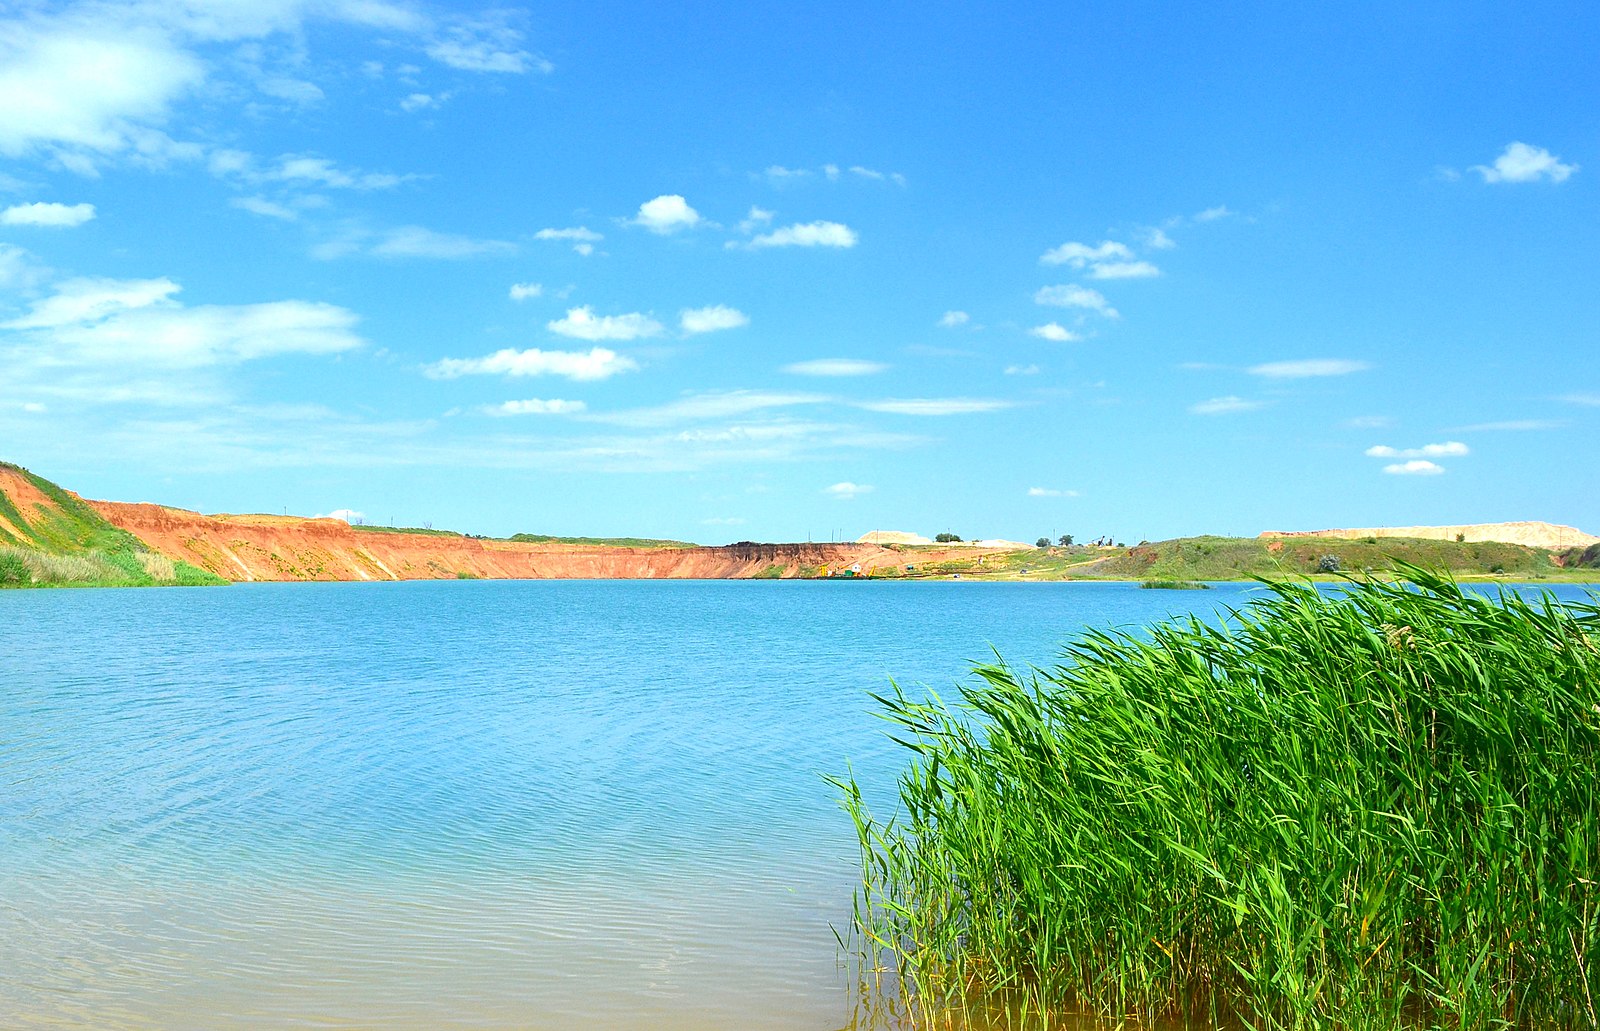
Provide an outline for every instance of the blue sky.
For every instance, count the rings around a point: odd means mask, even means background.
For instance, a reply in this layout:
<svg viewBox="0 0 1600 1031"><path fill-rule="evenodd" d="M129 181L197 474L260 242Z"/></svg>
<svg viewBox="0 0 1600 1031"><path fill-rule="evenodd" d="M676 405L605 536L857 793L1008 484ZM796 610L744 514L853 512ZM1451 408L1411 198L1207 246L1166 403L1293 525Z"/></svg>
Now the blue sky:
<svg viewBox="0 0 1600 1031"><path fill-rule="evenodd" d="M215 511L362 512L366 520L490 533L638 534L706 541L851 538L875 527L1025 539L1069 533L1134 541L1206 532L1540 519L1599 529L1600 340L1600 9L1591 4L1235 5L1117 4L980 7L827 4L442 6L372 0L166 0L159 3L0 4L0 454L89 495Z"/></svg>

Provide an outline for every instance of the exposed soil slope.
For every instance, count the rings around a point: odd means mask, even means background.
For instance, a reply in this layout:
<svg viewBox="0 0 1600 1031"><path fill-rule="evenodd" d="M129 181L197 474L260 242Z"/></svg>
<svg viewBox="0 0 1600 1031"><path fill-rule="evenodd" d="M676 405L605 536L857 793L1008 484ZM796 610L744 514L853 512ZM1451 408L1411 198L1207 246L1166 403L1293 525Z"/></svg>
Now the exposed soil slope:
<svg viewBox="0 0 1600 1031"><path fill-rule="evenodd" d="M236 581L379 580L478 578L554 579L583 578L768 578L814 576L858 566L863 574L904 564L909 559L894 549L862 544L744 544L721 547L634 547L554 542L518 542L433 533L379 532L350 526L340 520L269 516L210 516L156 505L90 502L109 522L137 536L155 550ZM927 560L920 552L913 561Z"/></svg>
<svg viewBox="0 0 1600 1031"><path fill-rule="evenodd" d="M1458 535L1463 542L1498 542L1542 548L1569 548L1600 544L1600 538L1568 526L1535 521L1484 524L1338 529L1310 531L1269 531L1259 534L1264 538L1319 537L1356 540L1370 537L1457 541Z"/></svg>

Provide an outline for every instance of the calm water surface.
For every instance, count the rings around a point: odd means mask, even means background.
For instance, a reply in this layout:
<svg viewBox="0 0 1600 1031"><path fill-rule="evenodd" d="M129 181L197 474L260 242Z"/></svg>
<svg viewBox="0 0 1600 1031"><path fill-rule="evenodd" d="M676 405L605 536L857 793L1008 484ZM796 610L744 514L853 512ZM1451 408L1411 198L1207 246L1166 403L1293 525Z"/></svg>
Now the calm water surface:
<svg viewBox="0 0 1600 1031"><path fill-rule="evenodd" d="M866 787L886 801L902 757L884 737L867 695L893 679L949 692L996 649L1015 665L1051 663L1065 639L1086 625L1136 625L1189 609L1207 613L1245 602L1250 585L1180 593L1109 584L573 581L231 586L224 589L0 592L0 1020L6 1027L193 1028L228 1026L836 1029L853 1024L853 992L829 925L846 926L856 867L853 831L821 777L851 764Z"/></svg>

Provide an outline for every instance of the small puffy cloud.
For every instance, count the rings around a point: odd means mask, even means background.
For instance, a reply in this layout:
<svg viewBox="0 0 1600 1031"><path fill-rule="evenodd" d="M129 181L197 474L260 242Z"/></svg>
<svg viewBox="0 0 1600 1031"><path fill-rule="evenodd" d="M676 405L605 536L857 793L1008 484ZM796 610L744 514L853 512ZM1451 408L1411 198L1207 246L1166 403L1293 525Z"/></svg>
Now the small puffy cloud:
<svg viewBox="0 0 1600 1031"><path fill-rule="evenodd" d="M825 488L823 492L839 500L851 500L858 496L872 492L875 488L870 485L858 484L847 481L842 481Z"/></svg>
<svg viewBox="0 0 1600 1031"><path fill-rule="evenodd" d="M1372 367L1368 362L1336 359L1312 359L1271 362L1249 367L1246 371L1252 375L1273 379L1291 379L1340 376L1368 370Z"/></svg>
<svg viewBox="0 0 1600 1031"><path fill-rule="evenodd" d="M0 211L0 224L11 226L29 226L59 228L67 228L79 226L95 218L97 210L93 204L81 203L72 205L50 202L40 202L10 206Z"/></svg>
<svg viewBox="0 0 1600 1031"><path fill-rule="evenodd" d="M632 224L638 225L658 234L665 235L696 226L702 221L699 213L689 205L681 195L662 195L640 205L636 218L632 220Z"/></svg>
<svg viewBox="0 0 1600 1031"><path fill-rule="evenodd" d="M363 512L344 508L340 508L327 513L318 514L311 517L317 519L331 519L340 520L353 525L359 524L366 518Z"/></svg>
<svg viewBox="0 0 1600 1031"><path fill-rule="evenodd" d="M1394 475L1419 475L1428 476L1444 474L1445 469L1433 462L1425 460L1412 460L1388 465L1383 468L1384 473Z"/></svg>
<svg viewBox="0 0 1600 1031"><path fill-rule="evenodd" d="M745 314L734 308L723 305L714 305L696 309L687 309L681 312L679 322L681 332L687 335L692 335L738 328L748 325L750 320Z"/></svg>
<svg viewBox="0 0 1600 1031"><path fill-rule="evenodd" d="M567 310L565 317L547 323L548 330L563 336L590 341L611 340L625 341L656 336L663 332L662 324L642 313L630 313L612 316L596 316L588 305Z"/></svg>
<svg viewBox="0 0 1600 1031"><path fill-rule="evenodd" d="M507 401L497 405L488 406L483 409L486 414L498 416L546 415L563 415L584 413L588 408L584 401L553 399L528 399Z"/></svg>
<svg viewBox="0 0 1600 1031"><path fill-rule="evenodd" d="M840 178L841 172L839 167L834 164L830 163L823 166L823 174L831 181L836 181Z"/></svg>
<svg viewBox="0 0 1600 1031"><path fill-rule="evenodd" d="M1176 243L1161 227L1151 227L1144 229L1141 233L1145 246L1157 250L1166 250L1176 248Z"/></svg>
<svg viewBox="0 0 1600 1031"><path fill-rule="evenodd" d="M1072 342L1084 339L1080 334L1071 331L1054 321L1043 325L1033 327L1027 331L1032 336L1055 342Z"/></svg>
<svg viewBox="0 0 1600 1031"><path fill-rule="evenodd" d="M859 238L857 232L844 224L828 221L814 221L779 228L771 232L754 237L747 246L753 249L794 246L809 247L850 248L855 246Z"/></svg>
<svg viewBox="0 0 1600 1031"><path fill-rule="evenodd" d="M765 225L769 224L775 216L775 212L753 205L745 218L739 224L740 232L748 234Z"/></svg>
<svg viewBox="0 0 1600 1031"><path fill-rule="evenodd" d="M603 235L593 231L583 226L566 228L542 228L534 234L535 239L542 240L560 240L586 242L597 242L603 239Z"/></svg>
<svg viewBox="0 0 1600 1031"><path fill-rule="evenodd" d="M810 177L812 173L807 169L799 168L790 168L775 164L768 167L760 174L770 182L776 185L781 185Z"/></svg>
<svg viewBox="0 0 1600 1031"><path fill-rule="evenodd" d="M876 181L886 181L902 186L906 185L906 179L903 174L896 172L886 173L859 165L853 165L847 170L853 175L866 179Z"/></svg>
<svg viewBox="0 0 1600 1031"><path fill-rule="evenodd" d="M1472 170L1478 172L1486 183L1513 183L1543 181L1562 183L1578 170L1579 165L1563 163L1546 149L1514 141L1497 157L1492 166L1473 166Z"/></svg>
<svg viewBox="0 0 1600 1031"><path fill-rule="evenodd" d="M1015 407L1015 402L997 399L971 398L913 398L909 399L889 399L857 403L857 407L870 411L911 416L946 416L992 412Z"/></svg>
<svg viewBox="0 0 1600 1031"><path fill-rule="evenodd" d="M1080 269L1091 263L1113 260L1130 260L1134 258L1133 252L1124 244L1112 241L1103 241L1098 245L1092 246L1077 242L1068 242L1050 250L1041 256L1039 260L1042 264L1053 265L1065 264L1076 269Z"/></svg>
<svg viewBox="0 0 1600 1031"><path fill-rule="evenodd" d="M543 293L543 286L539 283L530 282L513 284L509 289L509 299L519 302L528 299L541 297Z"/></svg>
<svg viewBox="0 0 1600 1031"><path fill-rule="evenodd" d="M1105 297L1097 291L1075 284L1061 284L1041 288L1034 295L1034 303L1049 306L1086 309L1113 319L1120 317L1120 313L1108 303Z"/></svg>
<svg viewBox="0 0 1600 1031"><path fill-rule="evenodd" d="M1189 412L1198 415L1225 415L1257 410L1266 406L1268 402L1243 398L1231 395L1206 400L1190 406Z"/></svg>
<svg viewBox="0 0 1600 1031"><path fill-rule="evenodd" d="M1029 364L1027 365L1010 365L1005 367L1003 371L1004 375L1017 375L1026 376L1037 375L1042 371L1040 366L1036 364Z"/></svg>
<svg viewBox="0 0 1600 1031"><path fill-rule="evenodd" d="M841 358L822 358L792 363L782 367L782 371L789 374L819 377L852 377L876 374L887 370L889 366L883 363L859 359Z"/></svg>
<svg viewBox="0 0 1600 1031"><path fill-rule="evenodd" d="M516 377L554 375L577 381L596 381L639 368L636 362L607 348L596 347L586 352L546 351L537 348L522 350L504 349L482 358L464 359L444 359L423 368L424 374L435 379L453 379L469 375L502 375Z"/></svg>
<svg viewBox="0 0 1600 1031"><path fill-rule="evenodd" d="M483 256L502 255L515 252L515 245L505 241L476 239L456 234L442 233L415 225L398 227L387 232L370 249L371 255L387 258L429 258L457 260Z"/></svg>
<svg viewBox="0 0 1600 1031"><path fill-rule="evenodd" d="M958 310L945 311L936 324L942 328L956 328L970 323L970 316L967 312Z"/></svg>
<svg viewBox="0 0 1600 1031"><path fill-rule="evenodd" d="M1224 205L1220 205L1204 210L1193 216L1195 222L1203 223L1215 221L1229 217L1237 214Z"/></svg>
<svg viewBox="0 0 1600 1031"><path fill-rule="evenodd" d="M1030 487L1027 491L1027 497L1048 497L1052 498L1065 497L1080 497L1079 491L1036 487Z"/></svg>
<svg viewBox="0 0 1600 1031"><path fill-rule="evenodd" d="M1147 261L1098 262L1091 267L1090 278L1100 280L1108 280L1157 277L1161 274L1158 267Z"/></svg>
<svg viewBox="0 0 1600 1031"><path fill-rule="evenodd" d="M401 109L409 113L424 110L438 109L454 95L450 92L444 92L437 94L430 94L414 92L401 100L399 105Z"/></svg>
<svg viewBox="0 0 1600 1031"><path fill-rule="evenodd" d="M1470 448L1460 441L1449 441L1442 443L1425 445L1418 448L1397 449L1386 445L1378 445L1367 449L1364 453L1369 457L1386 458L1423 458L1464 456L1470 454Z"/></svg>

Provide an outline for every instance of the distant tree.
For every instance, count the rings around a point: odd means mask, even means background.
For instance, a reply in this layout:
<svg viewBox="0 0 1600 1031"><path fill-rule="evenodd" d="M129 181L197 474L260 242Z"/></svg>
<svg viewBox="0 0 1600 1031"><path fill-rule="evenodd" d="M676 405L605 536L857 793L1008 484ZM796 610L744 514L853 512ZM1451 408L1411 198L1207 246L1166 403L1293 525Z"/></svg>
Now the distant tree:
<svg viewBox="0 0 1600 1031"><path fill-rule="evenodd" d="M1458 543L1463 543L1465 540L1465 534L1459 531L1455 536L1455 541Z"/></svg>
<svg viewBox="0 0 1600 1031"><path fill-rule="evenodd" d="M1072 546L1074 540L1073 535L1069 534L1059 536L1058 543L1064 547Z"/></svg>
<svg viewBox="0 0 1600 1031"><path fill-rule="evenodd" d="M1318 571L1326 573L1338 572L1341 566L1340 560L1337 555L1324 555L1319 559L1318 566Z"/></svg>
<svg viewBox="0 0 1600 1031"><path fill-rule="evenodd" d="M941 532L935 536L935 541L939 543L949 543L962 542L962 537L953 533L947 532Z"/></svg>
<svg viewBox="0 0 1600 1031"><path fill-rule="evenodd" d="M1048 548L1050 545L1050 541L1048 537L1040 537L1036 542L1036 547L1040 549Z"/></svg>

